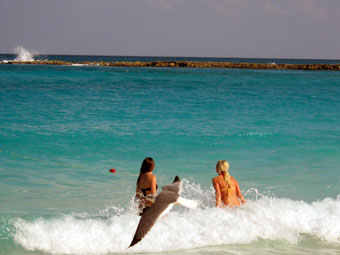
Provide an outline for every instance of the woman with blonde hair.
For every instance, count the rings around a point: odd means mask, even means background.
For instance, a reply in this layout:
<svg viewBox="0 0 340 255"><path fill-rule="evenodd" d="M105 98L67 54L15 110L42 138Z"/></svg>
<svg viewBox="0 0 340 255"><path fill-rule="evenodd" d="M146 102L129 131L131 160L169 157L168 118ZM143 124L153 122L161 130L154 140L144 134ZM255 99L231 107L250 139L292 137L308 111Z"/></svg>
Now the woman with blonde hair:
<svg viewBox="0 0 340 255"><path fill-rule="evenodd" d="M228 161L224 160L219 160L216 165L216 171L218 174L218 176L213 178L212 181L215 190L216 198L216 207L227 206L231 206L231 207L240 205L240 200L243 204L246 202L240 190L239 185L236 179L234 178L228 173L229 165Z"/></svg>

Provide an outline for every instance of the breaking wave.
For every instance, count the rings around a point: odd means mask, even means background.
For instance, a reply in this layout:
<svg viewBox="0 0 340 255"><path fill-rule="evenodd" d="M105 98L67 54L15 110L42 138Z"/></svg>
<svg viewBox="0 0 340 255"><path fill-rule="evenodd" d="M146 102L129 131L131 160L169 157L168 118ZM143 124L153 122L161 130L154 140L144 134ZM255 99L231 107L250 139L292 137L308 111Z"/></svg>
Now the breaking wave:
<svg viewBox="0 0 340 255"><path fill-rule="evenodd" d="M38 55L37 54L30 51L21 46L19 46L15 48L14 51L17 55L14 61L34 61L34 55Z"/></svg>
<svg viewBox="0 0 340 255"><path fill-rule="evenodd" d="M191 210L177 206L164 218L158 221L145 238L134 247L127 249L131 241L140 218L131 205L127 208L113 207L108 207L96 214L76 214L62 215L52 218L38 218L34 220L17 219L13 220L14 231L13 236L15 242L27 250L47 252L53 254L96 254L121 253L159 252L198 248L208 246L216 246L234 244L249 244L258 240L285 241L295 245L307 236L340 246L340 200L330 198L310 203L288 199L268 197L259 194L255 188L248 191L247 197L254 197L254 199L248 199L247 203L237 208L215 208L210 201L200 204L199 209ZM191 191L196 190L196 198L202 199L201 195L207 192L200 191L200 186L190 185Z"/></svg>

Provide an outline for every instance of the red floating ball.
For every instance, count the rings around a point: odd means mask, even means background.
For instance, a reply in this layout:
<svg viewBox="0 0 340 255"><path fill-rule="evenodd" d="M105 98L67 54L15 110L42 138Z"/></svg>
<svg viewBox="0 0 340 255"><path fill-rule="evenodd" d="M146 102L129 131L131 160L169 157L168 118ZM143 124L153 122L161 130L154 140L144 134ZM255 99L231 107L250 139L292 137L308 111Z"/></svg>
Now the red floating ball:
<svg viewBox="0 0 340 255"><path fill-rule="evenodd" d="M118 172L114 169L110 169L109 172L114 173Z"/></svg>

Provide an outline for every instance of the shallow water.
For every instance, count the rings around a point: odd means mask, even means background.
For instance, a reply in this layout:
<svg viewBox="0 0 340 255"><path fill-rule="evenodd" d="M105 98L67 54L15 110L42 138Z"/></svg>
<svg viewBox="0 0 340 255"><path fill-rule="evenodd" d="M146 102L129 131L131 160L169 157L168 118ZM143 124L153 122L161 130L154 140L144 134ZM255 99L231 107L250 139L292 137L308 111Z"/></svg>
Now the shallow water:
<svg viewBox="0 0 340 255"><path fill-rule="evenodd" d="M62 66L0 65L0 254L109 254L113 253L218 254L338 254L340 249L340 180L339 176L340 154L340 73L323 71L308 72L294 71L212 69L127 68ZM142 160L149 155L156 160L156 173L159 186L169 183L176 174L184 179L182 196L200 201L199 209L192 211L178 207L157 223L144 240L130 250L126 249L132 239L138 220L133 202L135 183ZM214 209L214 195L210 180L215 174L215 164L220 158L230 161L230 172L239 182L248 204L236 209ZM116 168L117 174L108 173L109 168Z"/></svg>

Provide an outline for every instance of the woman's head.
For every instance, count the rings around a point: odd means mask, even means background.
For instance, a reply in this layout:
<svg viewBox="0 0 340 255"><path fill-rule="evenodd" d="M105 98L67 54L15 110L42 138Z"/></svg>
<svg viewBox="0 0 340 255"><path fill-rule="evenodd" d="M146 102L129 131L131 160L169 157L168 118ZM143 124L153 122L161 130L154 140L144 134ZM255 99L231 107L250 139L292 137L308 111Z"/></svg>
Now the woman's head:
<svg viewBox="0 0 340 255"><path fill-rule="evenodd" d="M227 173L229 168L229 164L228 161L224 160L219 160L216 165L216 172L220 173L223 172Z"/></svg>
<svg viewBox="0 0 340 255"><path fill-rule="evenodd" d="M150 157L148 157L144 159L141 166L140 171L139 178L138 176L137 182L137 186L139 182L142 175L148 172L152 172L154 168L155 162L154 164L154 160Z"/></svg>
<svg viewBox="0 0 340 255"><path fill-rule="evenodd" d="M228 161L224 160L219 160L216 165L216 172L224 177L225 180L229 189L230 186L230 176L228 172L229 166L229 165ZM229 193L229 190L228 191Z"/></svg>
<svg viewBox="0 0 340 255"><path fill-rule="evenodd" d="M141 166L140 170L140 174L144 174L148 172L152 172L154 168L155 162L154 164L154 160L150 157L148 157L144 159Z"/></svg>

